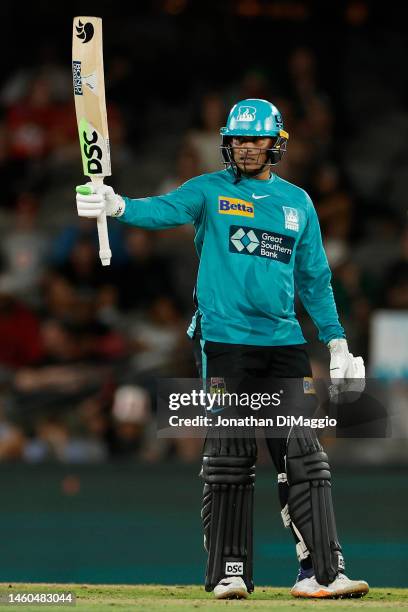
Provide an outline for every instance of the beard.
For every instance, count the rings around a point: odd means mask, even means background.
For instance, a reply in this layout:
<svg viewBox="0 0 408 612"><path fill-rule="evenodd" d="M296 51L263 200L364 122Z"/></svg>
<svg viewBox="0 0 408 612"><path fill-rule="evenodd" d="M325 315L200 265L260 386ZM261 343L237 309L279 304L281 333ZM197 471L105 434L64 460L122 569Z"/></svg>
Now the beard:
<svg viewBox="0 0 408 612"><path fill-rule="evenodd" d="M240 171L244 176L251 177L257 176L257 175L262 173L265 169L268 163L268 160L265 160L261 165L257 165L257 167L251 168L253 169L247 167L247 164L243 161L236 162L237 165Z"/></svg>
<svg viewBox="0 0 408 612"><path fill-rule="evenodd" d="M243 174L248 177L252 177L257 176L257 175L262 173L264 170L266 166L266 164L265 162L262 166L256 169L250 170L246 170L244 165L244 170L241 170L242 174Z"/></svg>
<svg viewBox="0 0 408 612"><path fill-rule="evenodd" d="M241 157L237 154L238 159L236 159L234 154L234 161L237 166L242 174L246 176L251 177L256 176L264 171L266 166L268 163L268 157L263 150L259 150L257 155L251 154L249 158L248 154L248 150L245 155ZM248 163L257 165L253 168L252 169L248 167ZM261 162L259 157L265 157Z"/></svg>

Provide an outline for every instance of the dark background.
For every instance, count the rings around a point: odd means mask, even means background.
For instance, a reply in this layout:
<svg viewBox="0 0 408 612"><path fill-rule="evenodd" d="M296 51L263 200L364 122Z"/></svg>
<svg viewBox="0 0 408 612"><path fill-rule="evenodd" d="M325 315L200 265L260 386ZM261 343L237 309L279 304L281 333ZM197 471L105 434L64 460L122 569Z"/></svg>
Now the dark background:
<svg viewBox="0 0 408 612"><path fill-rule="evenodd" d="M113 175L108 181L121 194L137 197L169 191L192 176L221 168L218 133L232 104L246 97L266 97L279 107L290 135L288 153L275 172L309 191L319 215L325 247L333 273L333 290L352 353L364 356L369 374L376 377L390 363L388 407L398 413L387 439L327 441L333 464L339 471L339 513L351 569L378 584L403 585L402 567L407 545L402 518L389 530L385 518L396 514L396 498L406 472L407 392L402 379L408 372L408 363L394 365L395 355L408 345L408 269L407 192L408 183L407 38L403 6L371 2L221 1L160 0L129 5L113 2L1 4L0 147L0 414L0 480L9 500L1 512L3 528L10 536L1 566L4 580L171 581L199 581L203 557L195 557L194 571L179 570L173 552L153 576L146 555L164 533L183 532L171 523L177 510L156 492L173 477L186 492L172 501L187 511L190 530L199 535L200 440L157 440L155 433L155 384L162 376L195 377L195 368L185 330L193 311L191 296L197 264L191 228L150 233L109 221L113 260L110 269L102 269L98 260L95 222L76 218L74 186L83 182L72 91L71 62L72 19L76 14L103 16L105 73ZM106 568L88 569L99 531L81 547L81 529L94 519L106 496L115 499L115 469L128 496L117 498L129 518L127 533L138 553L128 558L120 576L112 572L124 549L113 547ZM270 544L271 567L292 556L280 574L271 572L269 582L291 584L297 568L288 534L280 528L280 516L264 491L258 505L263 537L268 538L269 516L284 548ZM316 377L328 378L328 352L317 340L312 322L297 304ZM375 507L375 518L356 533L349 515L354 517L358 475L370 504L359 493L359 519ZM388 574L365 570L371 535L376 529L378 565L387 560ZM139 541L136 532L153 507L160 531L152 531L153 542ZM378 341L376 327L379 314L397 326L397 338ZM264 449L260 448L261 490L269 483L273 496L274 476ZM108 505L99 530L111 534L124 517ZM80 540L65 567L58 564L65 537L75 538ZM27 544L27 563L9 561L13 549L22 551ZM48 546L41 565L34 563L40 541ZM347 481L352 470L354 493L347 493ZM266 567L259 543L257 563ZM20 502L25 504L25 516L17 514Z"/></svg>

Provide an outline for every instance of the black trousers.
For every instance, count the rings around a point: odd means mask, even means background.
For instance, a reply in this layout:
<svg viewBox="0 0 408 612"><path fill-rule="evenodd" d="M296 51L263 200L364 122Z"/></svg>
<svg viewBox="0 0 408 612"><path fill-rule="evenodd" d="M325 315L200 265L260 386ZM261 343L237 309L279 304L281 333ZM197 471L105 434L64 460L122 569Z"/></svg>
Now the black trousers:
<svg viewBox="0 0 408 612"><path fill-rule="evenodd" d="M311 379L312 373L309 358L304 345L276 346L272 347L228 344L202 340L199 329L194 338L194 353L196 364L200 377L208 381L220 379L225 379L228 391L228 381L232 380L236 384L242 383L241 388L266 391L268 387L268 382L272 379L297 379L298 386L304 378ZM269 437L266 432L265 437L268 449L278 475L285 473L286 437ZM298 406L292 406L291 412L305 416L312 416L316 408L315 396L303 394L303 389L300 394L296 392L293 397ZM280 503L282 509L286 506L288 498L288 486L286 480L278 477L278 487ZM302 567L307 568L312 566L310 557L301 561ZM292 528L293 534L296 544L300 541Z"/></svg>

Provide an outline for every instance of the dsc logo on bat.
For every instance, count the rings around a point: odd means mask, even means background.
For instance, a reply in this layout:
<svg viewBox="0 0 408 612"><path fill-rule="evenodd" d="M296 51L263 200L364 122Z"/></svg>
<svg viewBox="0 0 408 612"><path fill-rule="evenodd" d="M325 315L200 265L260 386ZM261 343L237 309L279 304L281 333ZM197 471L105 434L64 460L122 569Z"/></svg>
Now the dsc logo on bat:
<svg viewBox="0 0 408 612"><path fill-rule="evenodd" d="M90 123L83 118L79 124L79 132L81 147L84 174L88 176L97 175L107 176L111 174L110 167L110 154L108 138L104 138L96 128Z"/></svg>
<svg viewBox="0 0 408 612"><path fill-rule="evenodd" d="M89 138L87 133L84 129L82 136L83 140L83 150L85 155L87 159L87 170L89 174L102 174L102 164L101 162L103 153L101 147L97 144L98 140L98 133L94 130L91 134L91 138Z"/></svg>

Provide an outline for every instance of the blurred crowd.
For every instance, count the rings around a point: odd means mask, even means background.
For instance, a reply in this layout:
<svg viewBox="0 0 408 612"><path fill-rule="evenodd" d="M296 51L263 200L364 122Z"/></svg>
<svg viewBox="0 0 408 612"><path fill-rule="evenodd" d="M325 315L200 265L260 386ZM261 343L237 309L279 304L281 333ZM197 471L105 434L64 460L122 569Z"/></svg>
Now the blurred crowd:
<svg viewBox="0 0 408 612"><path fill-rule="evenodd" d="M0 460L83 462L140 458L150 462L169 457L195 461L200 452L199 440L157 440L155 429L155 385L158 377L196 377L196 373L186 329L193 311L192 292L197 264L191 227L151 233L109 220L109 229L113 259L110 268L100 267L95 222L76 218L74 186L83 182L72 94L71 74L50 55L35 70L19 69L1 84L0 96L0 338ZM339 312L354 354L362 354L370 366L370 322L377 309L408 311L408 232L406 215L408 114L397 86L384 91L379 73L369 71L363 57L370 52L357 37L345 52L340 76L343 95L329 85L312 46L293 47L279 79L271 68L245 69L239 79L227 80L223 86L198 87L191 96L174 104L140 97L131 85L137 77L137 67L120 51L106 65L108 113L114 175L108 182L120 193L135 197L168 192L193 176L222 169L219 130L225 123L229 107L237 100L253 96L270 100L281 110L290 139L286 156L276 168L276 174L308 190L318 211L327 254L333 273L333 286ZM316 372L327 370L327 355L317 341L312 322L297 304ZM350 56L358 57L350 71ZM380 89L373 98L376 78Z"/></svg>

